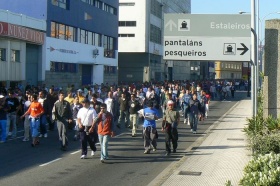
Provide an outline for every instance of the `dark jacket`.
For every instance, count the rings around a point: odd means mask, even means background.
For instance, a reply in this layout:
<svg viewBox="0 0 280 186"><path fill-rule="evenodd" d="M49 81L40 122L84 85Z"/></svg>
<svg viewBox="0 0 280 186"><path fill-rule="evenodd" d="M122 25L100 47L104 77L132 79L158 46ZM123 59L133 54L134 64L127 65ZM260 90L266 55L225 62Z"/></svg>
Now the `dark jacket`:
<svg viewBox="0 0 280 186"><path fill-rule="evenodd" d="M72 114L69 102L68 102L64 100L63 101L59 101L55 102L53 109L53 113L55 121L56 120L63 121L68 119L72 119Z"/></svg>
<svg viewBox="0 0 280 186"><path fill-rule="evenodd" d="M195 100L191 99L190 102L190 112L191 114L195 114L195 115L199 114L199 113L201 110L201 104L199 100L197 99Z"/></svg>

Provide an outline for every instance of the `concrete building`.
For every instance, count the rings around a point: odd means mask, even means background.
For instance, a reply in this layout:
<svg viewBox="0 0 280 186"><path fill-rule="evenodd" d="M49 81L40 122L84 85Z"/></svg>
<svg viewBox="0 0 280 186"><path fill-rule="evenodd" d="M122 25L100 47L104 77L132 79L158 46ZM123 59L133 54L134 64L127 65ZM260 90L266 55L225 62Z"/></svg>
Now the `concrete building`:
<svg viewBox="0 0 280 186"><path fill-rule="evenodd" d="M154 80L158 81L169 80L175 80L190 79L190 63L185 61L164 61L162 55L163 55L164 13L191 13L191 0L175 0L171 1L167 0L120 0L119 5L119 63L118 61L119 69L119 81L126 82L149 81Z"/></svg>
<svg viewBox="0 0 280 186"><path fill-rule="evenodd" d="M27 16L23 14L19 14L6 10L0 9L0 76L0 86L6 87L15 86L15 84L20 83L27 80L33 83L37 83L40 75L38 74L42 73L42 64L43 60L42 55L42 49L45 42L46 21L41 19L36 19L32 17Z"/></svg>
<svg viewBox="0 0 280 186"><path fill-rule="evenodd" d="M44 83L48 86L52 85L66 87L70 84L74 84L76 88L86 84L117 83L118 75L117 71L118 53L118 0L78 0L74 1L66 0L38 0L34 1L26 0L0 0L0 8L32 17L36 19L40 19L46 21L46 36L42 48L34 53L38 53L40 60L38 60L38 67L31 70L39 75L35 79L33 73L27 73L22 79L36 85L38 83Z"/></svg>
<svg viewBox="0 0 280 186"><path fill-rule="evenodd" d="M227 80L236 79L241 79L243 78L242 75L243 66L242 65L243 62L234 62L216 61L215 64L215 79L223 79Z"/></svg>

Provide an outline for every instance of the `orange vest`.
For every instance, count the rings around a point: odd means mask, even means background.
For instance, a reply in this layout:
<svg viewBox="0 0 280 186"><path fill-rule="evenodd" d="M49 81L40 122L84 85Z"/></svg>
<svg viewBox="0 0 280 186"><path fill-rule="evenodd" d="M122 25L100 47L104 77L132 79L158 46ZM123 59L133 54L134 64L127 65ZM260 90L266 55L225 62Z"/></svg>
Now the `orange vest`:
<svg viewBox="0 0 280 186"><path fill-rule="evenodd" d="M106 114L106 119L107 119L105 123L104 122L104 127L102 124L103 120L102 122L102 114L98 119L98 134L105 135L111 135L112 129L112 125L113 119L112 115L108 112Z"/></svg>

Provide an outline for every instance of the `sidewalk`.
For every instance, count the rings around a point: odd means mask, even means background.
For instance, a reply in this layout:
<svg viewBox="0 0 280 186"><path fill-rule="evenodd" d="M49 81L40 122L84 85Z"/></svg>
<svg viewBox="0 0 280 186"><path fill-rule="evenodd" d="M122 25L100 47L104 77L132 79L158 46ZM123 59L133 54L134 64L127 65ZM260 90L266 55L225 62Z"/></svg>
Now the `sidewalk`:
<svg viewBox="0 0 280 186"><path fill-rule="evenodd" d="M246 118L250 118L252 113L251 108L251 100L243 100L239 102L230 110L218 121L209 128L206 135L197 140L192 148L185 151L185 156L176 164L170 165L169 170L165 170L148 185L181 186L225 186L226 181L230 180L232 185L237 186L243 175L243 169L251 158L251 151L245 146L247 145L246 136L242 131L246 122Z"/></svg>

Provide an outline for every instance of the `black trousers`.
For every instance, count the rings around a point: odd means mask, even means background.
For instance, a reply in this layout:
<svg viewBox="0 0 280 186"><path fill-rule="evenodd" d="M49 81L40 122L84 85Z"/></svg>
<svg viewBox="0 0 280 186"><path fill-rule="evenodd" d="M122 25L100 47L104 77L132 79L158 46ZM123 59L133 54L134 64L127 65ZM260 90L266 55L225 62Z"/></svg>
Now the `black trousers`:
<svg viewBox="0 0 280 186"><path fill-rule="evenodd" d="M169 127L168 125L165 129L165 138L166 150L167 152L171 152L171 142L172 140L172 145L174 150L176 150L178 145L177 140L178 142L178 133L177 128L172 128L170 124Z"/></svg>
<svg viewBox="0 0 280 186"><path fill-rule="evenodd" d="M96 144L95 146L96 141L93 139L95 139L94 132L92 133L88 133L88 136L87 134L85 131L81 132L80 133L80 138L82 151L82 155L87 155L87 145L88 143L92 151L96 151Z"/></svg>

